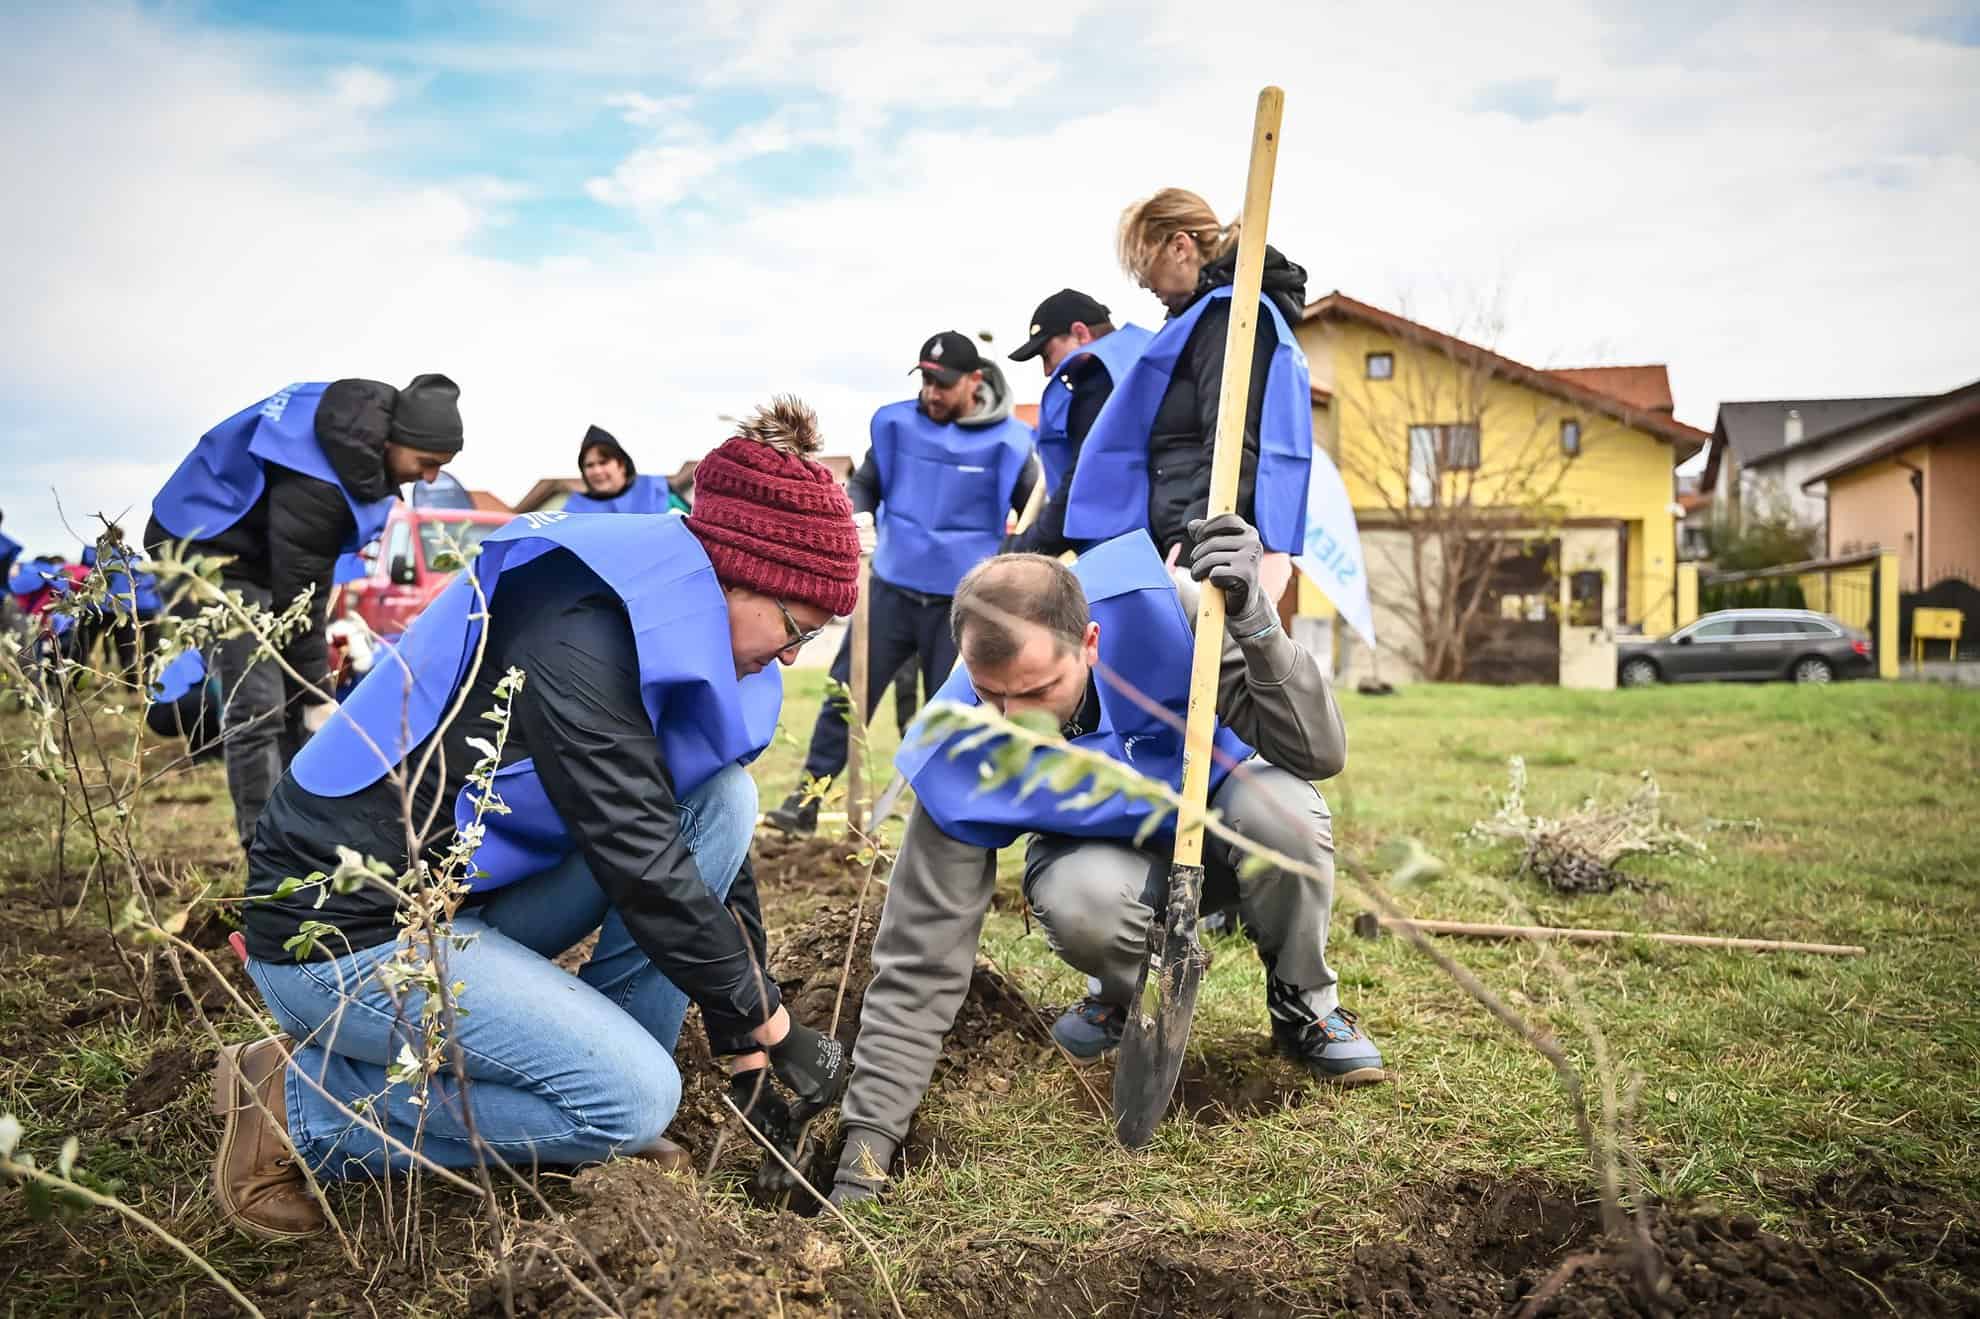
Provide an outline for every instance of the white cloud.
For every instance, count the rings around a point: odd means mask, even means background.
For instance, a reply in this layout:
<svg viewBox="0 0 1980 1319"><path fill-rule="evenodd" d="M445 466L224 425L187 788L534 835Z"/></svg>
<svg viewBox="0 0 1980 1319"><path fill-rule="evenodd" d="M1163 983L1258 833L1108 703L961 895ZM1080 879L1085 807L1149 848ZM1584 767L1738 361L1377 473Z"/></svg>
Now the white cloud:
<svg viewBox="0 0 1980 1319"><path fill-rule="evenodd" d="M398 87L392 78L378 70L360 66L351 66L334 71L331 80L333 98L339 105L361 111L383 109L397 98Z"/></svg>
<svg viewBox="0 0 1980 1319"><path fill-rule="evenodd" d="M619 111L622 119L629 124L642 127L673 122L685 117L693 103L693 98L688 96L653 97L637 91L629 91L608 96L605 101L608 106Z"/></svg>
<svg viewBox="0 0 1980 1319"><path fill-rule="evenodd" d="M1147 325L1160 310L1114 269L1111 231L1122 204L1167 183L1195 187L1228 213L1241 193L1253 95L1269 79L1289 94L1272 234L1322 292L1334 287L1445 325L1482 292L1506 288L1507 351L1536 362L1669 360L1683 418L1708 426L1719 397L1940 390L1974 376L1980 285L1964 231L1980 204L1973 52L1881 31L1877 14L1731 13L1693 45L1637 33L1567 0L1509 22L1503 11L1316 10L1305 4L1229 6L1207 27L1201 3L1165 0L1113 17L1093 6L1041 6L967 34L927 32L911 8L788 3L653 16L589 33L574 48L421 50L406 57L417 68L550 69L565 103L609 106L646 138L611 168L555 184L643 220L644 241L592 238L534 263L480 256L475 240L552 185L497 177L409 180L401 140L416 97L399 87L385 105L298 83L262 47L121 8L35 28L0 54L12 125L0 138L0 170L39 204L0 209L0 282L10 301L0 332L0 498L11 534L59 545L47 485L60 483L70 510L140 508L205 426L292 378L446 372L461 382L470 436L459 474L507 496L570 464L586 423L606 424L657 471L723 438L718 418L788 388L819 407L831 448L857 453L873 406L903 394L914 346L937 328L992 329L1007 348L1039 296L1073 283ZM1468 109L1486 84L1550 79L1581 112L1529 122ZM778 170L813 145L843 153L843 170L791 194ZM623 90L643 64L678 86L700 70L694 99ZM710 129L696 119L720 96L764 110ZM1022 399L1036 391L1035 371L1012 369Z"/></svg>

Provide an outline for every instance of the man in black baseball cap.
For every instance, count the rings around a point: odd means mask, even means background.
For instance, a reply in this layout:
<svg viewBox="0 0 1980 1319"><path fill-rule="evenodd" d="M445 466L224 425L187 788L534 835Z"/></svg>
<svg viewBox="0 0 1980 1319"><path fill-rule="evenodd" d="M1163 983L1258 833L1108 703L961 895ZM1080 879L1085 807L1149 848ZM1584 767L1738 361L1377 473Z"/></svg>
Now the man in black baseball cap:
<svg viewBox="0 0 1980 1319"><path fill-rule="evenodd" d="M1073 473L1084 438L1116 386L1153 335L1134 325L1112 326L1108 307L1078 289L1064 288L1044 299L1033 312L1027 340L1009 355L1014 362L1039 358L1047 381L1039 406L1038 445L1051 497L1032 526L1006 543L1006 551L1058 555L1078 548L1064 536L1064 516Z"/></svg>
<svg viewBox="0 0 1980 1319"><path fill-rule="evenodd" d="M984 358L972 338L946 330L925 340L911 369L921 379L917 396L879 408L870 423L871 447L847 485L858 522L875 528L877 538L867 603L868 691L859 694L869 719L882 693L905 664L918 660L925 691L933 693L948 676L957 655L947 616L957 582L978 562L998 552L1010 511L1022 510L1043 474L1034 451L1034 431L1012 415L1009 388L998 365ZM827 701L817 717L800 787L765 817L771 825L791 835L815 832L822 787L843 770L848 757L846 713L838 701ZM849 632L830 671L841 685L850 681L852 639Z"/></svg>
<svg viewBox="0 0 1980 1319"><path fill-rule="evenodd" d="M1064 288L1043 300L1032 314L1028 340L1009 355L1011 360L1020 362L1043 356L1042 366L1048 377L1066 355L1112 331L1109 309L1091 296L1072 288Z"/></svg>

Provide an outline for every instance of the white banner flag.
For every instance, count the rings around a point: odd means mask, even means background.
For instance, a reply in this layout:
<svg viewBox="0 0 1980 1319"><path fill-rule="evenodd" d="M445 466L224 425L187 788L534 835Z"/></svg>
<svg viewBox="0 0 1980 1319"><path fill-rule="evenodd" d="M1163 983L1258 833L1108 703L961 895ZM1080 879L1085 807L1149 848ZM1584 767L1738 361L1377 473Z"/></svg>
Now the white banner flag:
<svg viewBox="0 0 1980 1319"><path fill-rule="evenodd" d="M1343 619L1368 646L1375 646L1374 625L1361 543L1353 509L1343 481L1331 458L1316 445L1313 453L1306 508L1304 548L1293 562L1329 599Z"/></svg>

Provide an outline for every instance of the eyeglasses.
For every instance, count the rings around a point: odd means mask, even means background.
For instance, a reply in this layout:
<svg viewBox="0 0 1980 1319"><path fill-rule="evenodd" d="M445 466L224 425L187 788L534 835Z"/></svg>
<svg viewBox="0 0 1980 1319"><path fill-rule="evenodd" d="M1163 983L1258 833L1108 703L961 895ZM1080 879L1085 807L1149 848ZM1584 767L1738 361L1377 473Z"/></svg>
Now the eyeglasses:
<svg viewBox="0 0 1980 1319"><path fill-rule="evenodd" d="M802 629L782 600L773 598L785 625L789 642L779 650L779 654L795 650L821 635L826 625L808 630Z"/></svg>

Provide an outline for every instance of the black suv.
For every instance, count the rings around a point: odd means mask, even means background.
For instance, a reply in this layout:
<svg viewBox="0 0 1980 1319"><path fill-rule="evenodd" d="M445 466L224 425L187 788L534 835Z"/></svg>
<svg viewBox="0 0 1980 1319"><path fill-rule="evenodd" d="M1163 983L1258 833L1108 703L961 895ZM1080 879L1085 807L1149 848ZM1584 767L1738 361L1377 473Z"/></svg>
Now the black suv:
<svg viewBox="0 0 1980 1319"><path fill-rule="evenodd" d="M1620 639L1618 646L1618 684L1627 688L1665 682L1722 680L1743 681L1791 680L1810 684L1873 676L1876 664L1868 635L1823 614L1804 610L1776 609L1732 609L1709 614L1659 639Z"/></svg>

